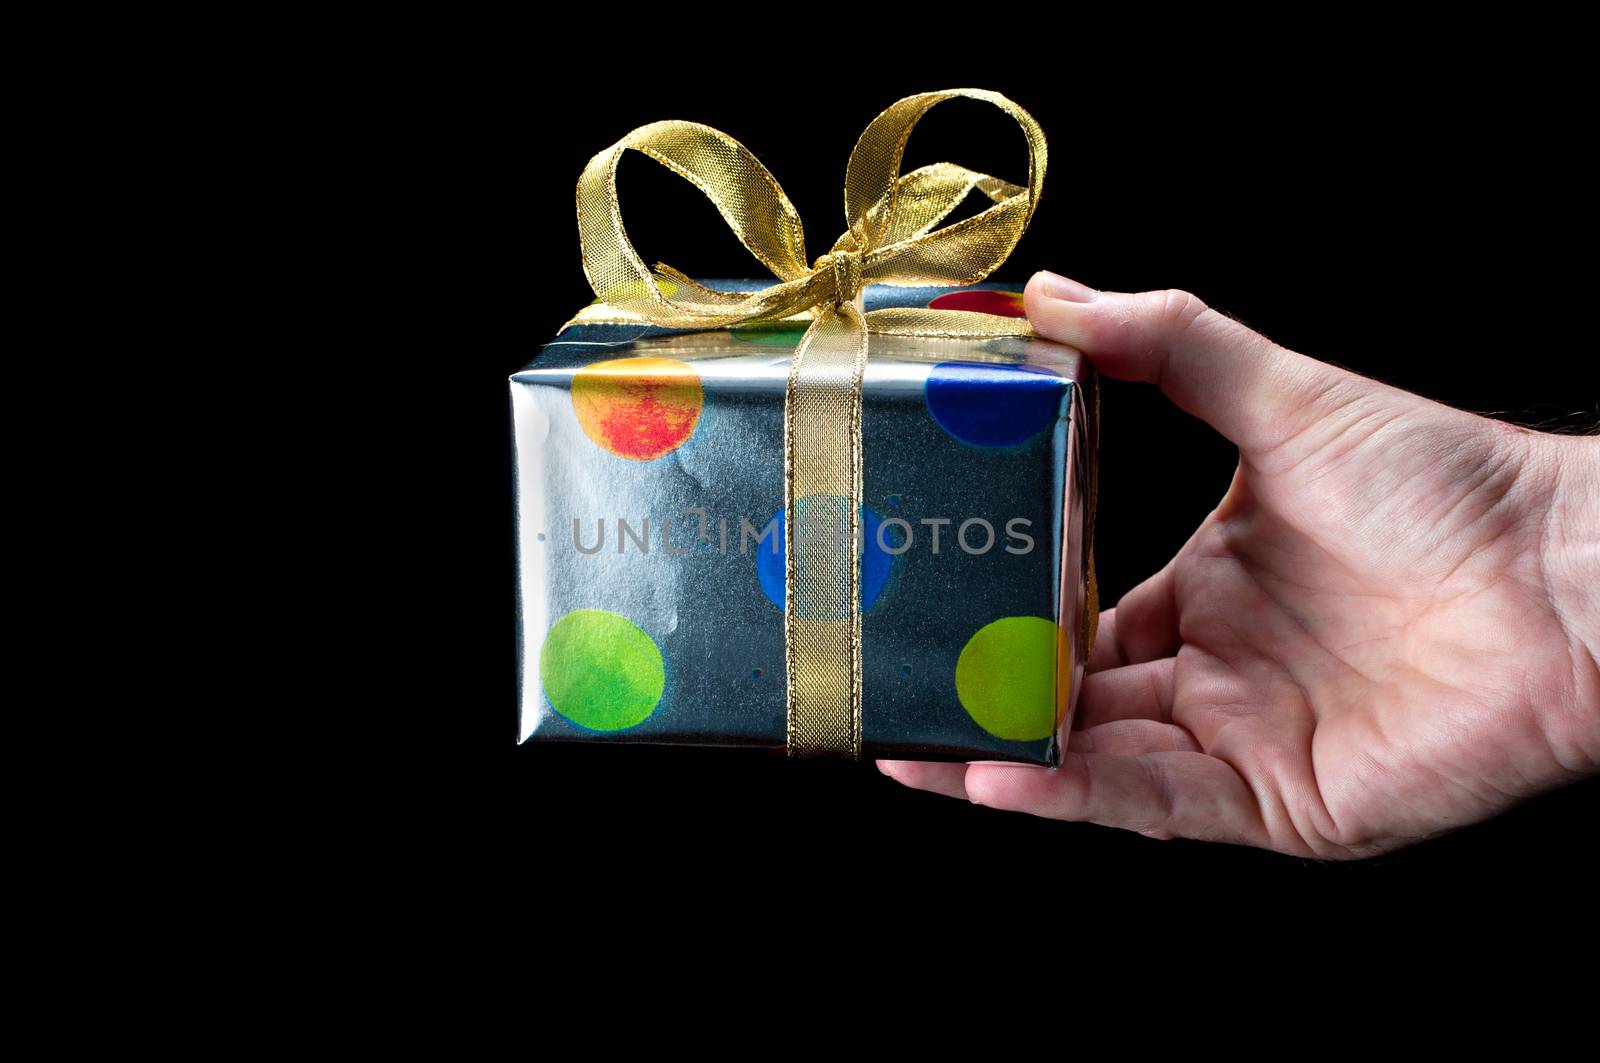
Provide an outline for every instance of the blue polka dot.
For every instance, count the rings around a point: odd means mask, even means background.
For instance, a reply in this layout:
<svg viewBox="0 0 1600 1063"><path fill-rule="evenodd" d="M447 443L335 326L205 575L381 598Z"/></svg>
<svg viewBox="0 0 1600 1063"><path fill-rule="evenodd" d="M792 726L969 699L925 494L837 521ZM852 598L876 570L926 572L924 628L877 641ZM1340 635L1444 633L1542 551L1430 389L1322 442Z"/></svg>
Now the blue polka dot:
<svg viewBox="0 0 1600 1063"><path fill-rule="evenodd" d="M1050 425L1057 416L1060 400L1067 384L1057 372L1045 366L947 362L933 367L925 384L925 399L932 418L949 434L962 441L979 447L1006 447L1022 443Z"/></svg>
<svg viewBox="0 0 1600 1063"><path fill-rule="evenodd" d="M784 608L786 596L785 575L786 527L785 512L780 508L772 519L776 528L775 537L760 543L752 543L750 547L756 554L757 575L763 593L779 609ZM861 574L861 608L865 610L873 605L883 590L891 571L893 559L877 542L882 519L871 507L862 506L865 546ZM885 538L893 547L899 544L893 534L886 534Z"/></svg>

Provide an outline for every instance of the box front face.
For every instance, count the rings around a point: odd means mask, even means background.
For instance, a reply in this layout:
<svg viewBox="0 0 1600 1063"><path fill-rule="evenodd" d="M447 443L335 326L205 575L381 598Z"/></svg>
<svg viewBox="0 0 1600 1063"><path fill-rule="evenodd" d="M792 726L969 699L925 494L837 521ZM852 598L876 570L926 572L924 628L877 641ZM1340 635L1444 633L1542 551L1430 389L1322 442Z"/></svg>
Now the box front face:
<svg viewBox="0 0 1600 1063"><path fill-rule="evenodd" d="M521 738L783 747L785 741L783 404L790 356L804 325L781 325L608 342L602 329L568 332L512 381L516 425L522 663ZM952 340L872 336L863 393L862 626L862 755L1053 762L1057 727L1067 718L1081 663L1081 472L1079 359L1069 348L1039 340Z"/></svg>

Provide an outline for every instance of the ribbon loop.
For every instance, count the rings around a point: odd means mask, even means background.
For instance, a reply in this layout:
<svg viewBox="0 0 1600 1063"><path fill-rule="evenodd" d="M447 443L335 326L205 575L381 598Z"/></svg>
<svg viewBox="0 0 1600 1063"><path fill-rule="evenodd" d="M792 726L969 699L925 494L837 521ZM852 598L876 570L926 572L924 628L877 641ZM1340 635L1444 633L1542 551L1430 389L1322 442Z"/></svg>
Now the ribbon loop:
<svg viewBox="0 0 1600 1063"><path fill-rule="evenodd" d="M1026 228L1041 195L1048 154L1042 130L1026 111L1001 94L981 89L954 89L903 98L883 111L866 128L852 152L846 171L845 213L857 245L872 251L889 245L889 252L876 261L868 279L882 283L960 285L981 281L1006 259ZM1029 180L1025 188L945 163L923 168L904 178L899 172L906 144L916 123L937 103L960 97L989 102L1011 116L1023 128L1029 151ZM931 227L950 213L976 187L996 202L980 214L935 231Z"/></svg>

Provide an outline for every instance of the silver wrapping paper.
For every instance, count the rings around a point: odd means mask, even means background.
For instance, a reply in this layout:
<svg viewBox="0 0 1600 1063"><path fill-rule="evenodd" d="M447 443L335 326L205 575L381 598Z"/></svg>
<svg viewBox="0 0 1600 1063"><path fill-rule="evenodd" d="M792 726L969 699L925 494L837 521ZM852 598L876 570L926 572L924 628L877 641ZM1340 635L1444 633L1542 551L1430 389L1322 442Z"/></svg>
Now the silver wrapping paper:
<svg viewBox="0 0 1600 1063"><path fill-rule="evenodd" d="M571 325L512 378L519 571L520 740L748 746L782 751L786 735L783 624L783 404L790 356L805 324L777 324L688 334L651 326ZM1075 350L1036 339L955 340L872 335L863 389L864 500L862 556L863 756L1057 764L1084 671L1085 538L1093 460L1093 374ZM866 307L936 305L1020 314L1020 284L989 283L956 289L868 287ZM728 289L761 283L710 280L708 286Z"/></svg>

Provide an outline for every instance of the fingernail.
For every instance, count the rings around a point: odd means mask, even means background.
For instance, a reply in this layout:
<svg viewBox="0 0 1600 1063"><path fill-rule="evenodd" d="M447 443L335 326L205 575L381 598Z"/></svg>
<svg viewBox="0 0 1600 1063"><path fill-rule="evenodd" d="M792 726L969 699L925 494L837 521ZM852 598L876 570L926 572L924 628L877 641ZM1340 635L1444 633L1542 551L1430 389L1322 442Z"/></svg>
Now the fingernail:
<svg viewBox="0 0 1600 1063"><path fill-rule="evenodd" d="M1047 297L1069 302L1084 303L1095 301L1100 293L1096 290L1073 280L1048 271L1040 271L1041 287Z"/></svg>

